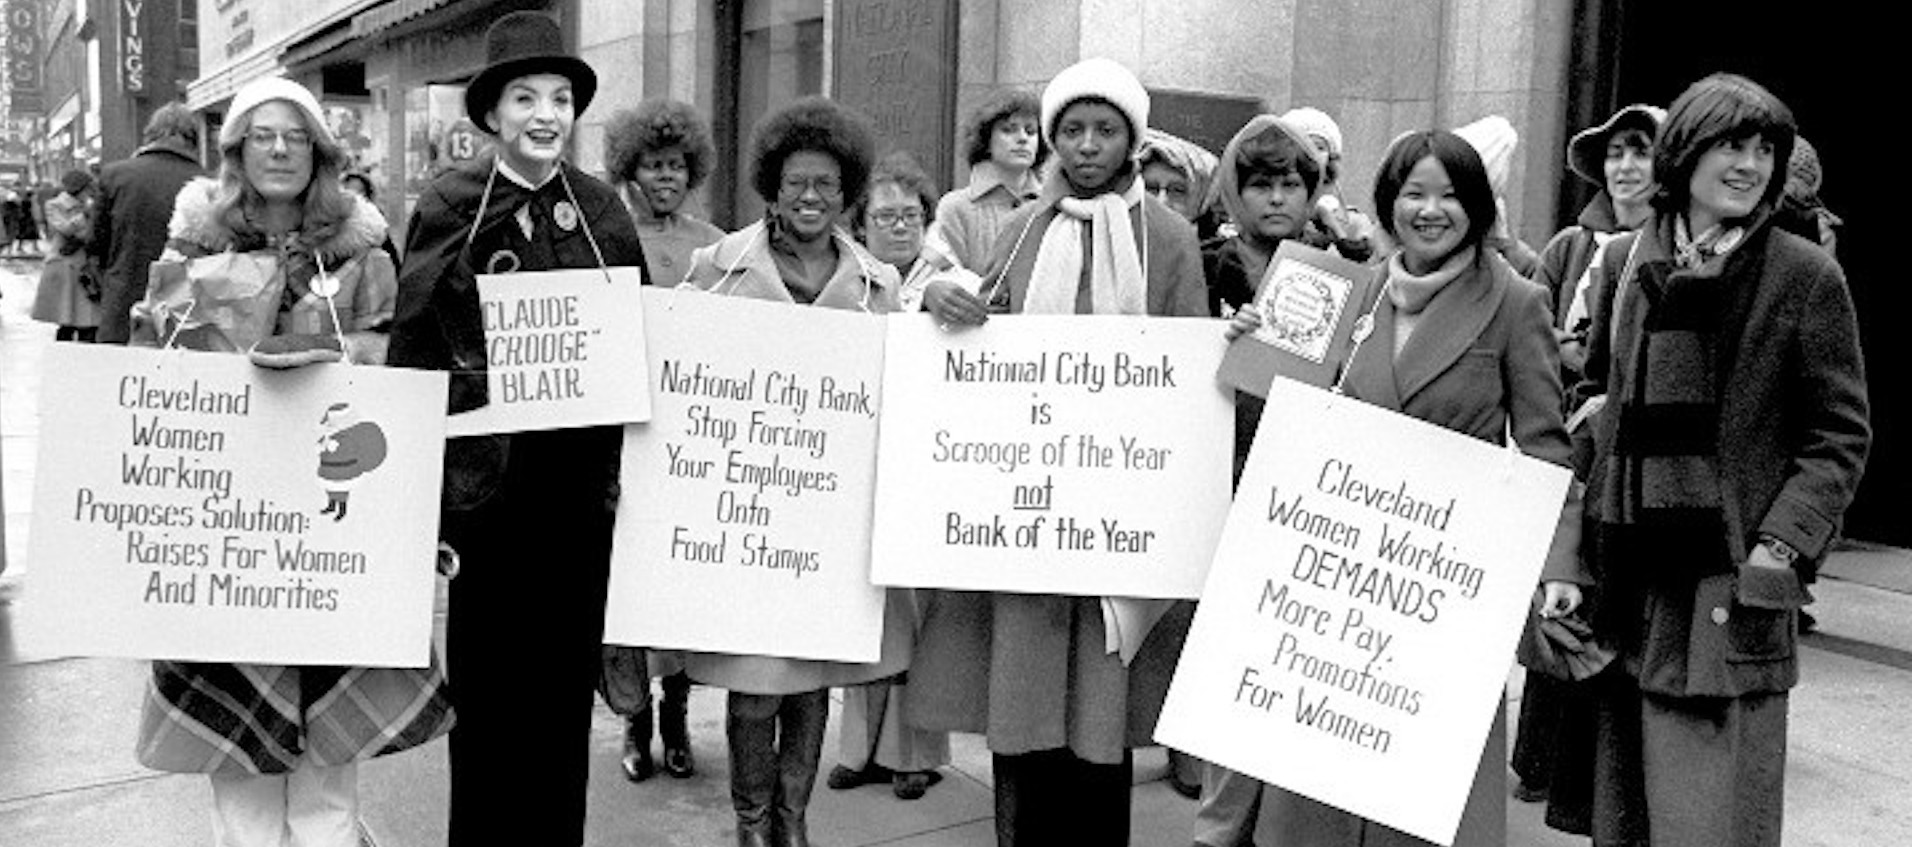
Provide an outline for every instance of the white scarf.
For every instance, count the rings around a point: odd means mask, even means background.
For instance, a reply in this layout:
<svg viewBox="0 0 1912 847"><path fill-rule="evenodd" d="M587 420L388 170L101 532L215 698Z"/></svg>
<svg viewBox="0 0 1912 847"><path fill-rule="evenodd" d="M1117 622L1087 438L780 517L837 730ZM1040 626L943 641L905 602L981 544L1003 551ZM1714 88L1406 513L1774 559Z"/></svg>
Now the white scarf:
<svg viewBox="0 0 1912 847"><path fill-rule="evenodd" d="M1039 246L1022 311L1033 314L1074 314L1082 271L1082 220L1090 223L1090 253L1091 311L1096 314L1146 315L1146 271L1143 257L1138 254L1136 234L1127 210L1141 203L1144 191L1141 179L1135 176L1122 193L1108 192L1087 200L1064 196L1056 202L1058 214L1051 220Z"/></svg>

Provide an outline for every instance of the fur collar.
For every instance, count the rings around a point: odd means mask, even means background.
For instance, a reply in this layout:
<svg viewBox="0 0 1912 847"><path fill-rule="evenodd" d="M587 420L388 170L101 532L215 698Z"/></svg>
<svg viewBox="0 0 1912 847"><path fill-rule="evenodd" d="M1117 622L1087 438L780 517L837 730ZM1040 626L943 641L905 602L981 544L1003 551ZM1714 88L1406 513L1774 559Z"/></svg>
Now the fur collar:
<svg viewBox="0 0 1912 847"><path fill-rule="evenodd" d="M207 253L225 252L238 248L239 236L214 214L220 184L215 178L199 177L187 182L178 195L168 229L169 242L193 246ZM387 236L387 223L376 206L360 197L347 193L353 202L352 214L317 248L320 257L329 262L349 259L381 245Z"/></svg>

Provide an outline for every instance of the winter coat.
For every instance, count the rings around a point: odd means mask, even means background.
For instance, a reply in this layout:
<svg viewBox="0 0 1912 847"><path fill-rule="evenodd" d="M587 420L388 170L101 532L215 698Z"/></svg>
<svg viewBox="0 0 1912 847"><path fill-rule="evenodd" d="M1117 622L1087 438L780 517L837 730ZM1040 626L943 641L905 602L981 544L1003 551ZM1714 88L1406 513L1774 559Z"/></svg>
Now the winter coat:
<svg viewBox="0 0 1912 847"><path fill-rule="evenodd" d="M660 217L653 215L637 186L627 183L618 190L631 214L644 249L648 272L653 285L675 286L683 280L689 269L691 254L695 249L710 245L726 234L713 224L682 212Z"/></svg>
<svg viewBox="0 0 1912 847"><path fill-rule="evenodd" d="M297 666L155 661L145 693L137 752L140 763L157 770L230 774L286 774L306 761L330 767L407 749L446 732L454 720L436 655L428 669ZM372 204L356 199L350 217L325 242L310 249L269 249L261 236L227 230L211 211L218 184L207 178L189 183L179 194L168 230L170 251L155 267L150 295L139 304L133 344L152 346L171 336L183 348L242 351L251 335L320 331L312 322L328 310L309 295L288 306L285 288L304 289L316 266L308 261L314 255L341 279L336 299L348 331L387 319L396 279L388 258L378 247L387 232L383 218ZM263 253L276 267L264 289L248 287L250 297L268 305L262 328L231 323L240 309L175 308L179 299L227 300L228 281L184 270L192 259L237 251ZM186 326L175 334L183 314ZM208 268L233 267L215 262Z"/></svg>
<svg viewBox="0 0 1912 847"><path fill-rule="evenodd" d="M925 591L923 624L905 706L917 727L935 730L985 733L991 751L1009 756L1067 747L1077 756L1101 764L1119 763L1126 749L1149 744L1186 631L1186 620L1172 615L1157 622L1128 666L1106 650L1102 598L1037 594ZM1194 228L1155 197L1147 196L1130 212L1137 236L1146 240L1146 301L1148 315L1205 317L1210 312ZM1052 201L1025 207L1001 234L991 266L1003 269L984 282L984 292L995 291L994 306L1020 312L1043 234L1057 212ZM1025 229L1028 235L1019 250L1015 244Z"/></svg>
<svg viewBox="0 0 1912 847"><path fill-rule="evenodd" d="M1621 433L1620 388L1633 384L1637 329L1613 326L1618 297L1646 298L1644 280L1655 275L1675 281L1718 279L1724 283L1719 337L1712 351L1718 423L1715 450L1724 538L1669 539L1719 549L1737 566L1656 558L1652 546L1626 558L1602 536L1590 556L1603 587L1634 583L1639 592L1608 591L1596 627L1622 643L1622 658L1645 692L1674 697L1728 697L1785 691L1798 682L1796 613L1809 596L1804 590L1838 537L1842 518L1859 484L1871 439L1867 390L1853 302L1840 266L1815 244L1772 227L1769 217L1750 224L1742 243L1724 256L1692 270L1679 270L1671 258L1672 219L1656 215L1638 233L1610 244L1595 304L1587 379L1579 394L1611 394L1592 424L1596 455L1587 498L1590 517L1616 521L1606 478ZM1776 537L1799 552L1791 573L1746 566L1747 554L1764 536Z"/></svg>
<svg viewBox="0 0 1912 847"><path fill-rule="evenodd" d="M599 267L599 250L604 265L645 267L645 255L629 215L613 189L565 162L559 176L532 191L492 171L495 154L487 154L443 173L421 194L409 225L388 361L389 365L450 371L448 412L456 414L488 403L485 340L475 275L510 255L520 271ZM512 434L451 438L446 446L441 535L456 548L463 547L471 511L491 497L502 483L511 450ZM567 430L559 437L583 474L576 482L600 490L607 504L614 502L622 428L611 426ZM534 221L533 239L526 239L516 215L527 206ZM565 189L566 182L575 196L576 209L559 211L572 202Z"/></svg>
<svg viewBox="0 0 1912 847"><path fill-rule="evenodd" d="M89 264L84 242L92 236L90 211L85 200L63 192L47 202L46 209L50 239L31 313L34 319L62 326L93 327L99 323L98 291L87 292L81 278L83 274L93 274L93 284L97 286L97 269Z"/></svg>
<svg viewBox="0 0 1912 847"><path fill-rule="evenodd" d="M868 682L892 676L910 667L915 615L909 590L892 588L887 591L880 659L874 663L848 663L775 657L685 652L685 670L697 682L742 693L765 695L795 694ZM797 305L779 273L771 249L768 225L759 221L694 252L685 283L706 291ZM896 311L899 279L893 267L879 260L839 231L835 236L839 254L838 266L811 305L816 307L863 311L879 315Z"/></svg>
<svg viewBox="0 0 1912 847"><path fill-rule="evenodd" d="M130 308L146 291L148 266L160 257L167 240L167 226L172 216L175 200L186 182L202 173L194 150L177 141L148 144L136 151L131 158L105 166L99 176L91 251L100 265L102 292L98 342L124 344L130 336Z"/></svg>

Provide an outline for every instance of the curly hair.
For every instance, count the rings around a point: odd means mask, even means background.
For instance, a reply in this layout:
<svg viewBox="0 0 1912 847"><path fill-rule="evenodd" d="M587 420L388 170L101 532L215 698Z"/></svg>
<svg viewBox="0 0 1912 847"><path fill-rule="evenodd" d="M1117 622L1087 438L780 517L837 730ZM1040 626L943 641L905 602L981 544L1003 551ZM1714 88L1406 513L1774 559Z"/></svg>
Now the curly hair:
<svg viewBox="0 0 1912 847"><path fill-rule="evenodd" d="M331 239L356 209L356 200L343 189L342 176L346 169L347 155L328 131L312 131L311 136L312 176L300 199L303 210L300 237L307 245L322 244ZM258 229L250 214L264 206L265 200L247 180L245 173L246 132L234 134L231 143L221 145L217 176L219 187L214 203L214 218L233 233L256 233ZM256 107L243 115L231 116L228 120L243 121L249 129Z"/></svg>
<svg viewBox="0 0 1912 847"><path fill-rule="evenodd" d="M874 132L870 120L857 110L824 97L814 96L800 99L764 118L754 129L751 150L752 185L765 203L775 203L779 193L784 163L793 154L806 151L824 154L835 160L841 172L843 196L848 204L858 201L865 191L875 154Z"/></svg>
<svg viewBox="0 0 1912 847"><path fill-rule="evenodd" d="M1039 98L1035 93L1020 89L1005 89L996 92L983 101L971 114L964 128L964 140L967 162L972 166L990 159L992 139L998 124L1011 117L1026 117L1032 122L1038 122L1041 111ZM1038 130L1033 168L1040 169L1051 153L1049 144Z"/></svg>
<svg viewBox="0 0 1912 847"><path fill-rule="evenodd" d="M687 190L694 190L701 186L710 173L714 150L707 124L690 104L670 99L651 99L641 103L634 109L619 110L608 119L605 130L603 157L609 175L617 182L633 182L640 159L646 154L676 149L683 154L688 172Z"/></svg>
<svg viewBox="0 0 1912 847"><path fill-rule="evenodd" d="M873 193L878 185L893 184L904 193L916 197L923 212L925 225L933 221L936 204L940 195L933 180L908 151L896 150L885 155L877 162L868 180L868 190L854 204L851 217L859 231Z"/></svg>

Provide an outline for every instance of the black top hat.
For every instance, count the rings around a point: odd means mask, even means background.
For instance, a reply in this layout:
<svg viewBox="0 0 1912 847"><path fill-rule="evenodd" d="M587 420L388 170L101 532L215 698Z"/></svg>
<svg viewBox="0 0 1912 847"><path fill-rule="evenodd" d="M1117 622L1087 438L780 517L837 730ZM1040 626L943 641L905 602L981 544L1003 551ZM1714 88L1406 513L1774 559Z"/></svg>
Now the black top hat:
<svg viewBox="0 0 1912 847"><path fill-rule="evenodd" d="M548 73L564 76L571 82L576 114L583 115L595 93L598 79L590 66L565 50L558 22L548 15L527 11L505 14L491 25L486 34L487 65L473 77L465 92L466 114L477 126L493 134L499 130L489 124L486 115L497 106L504 86L512 80L533 74Z"/></svg>

